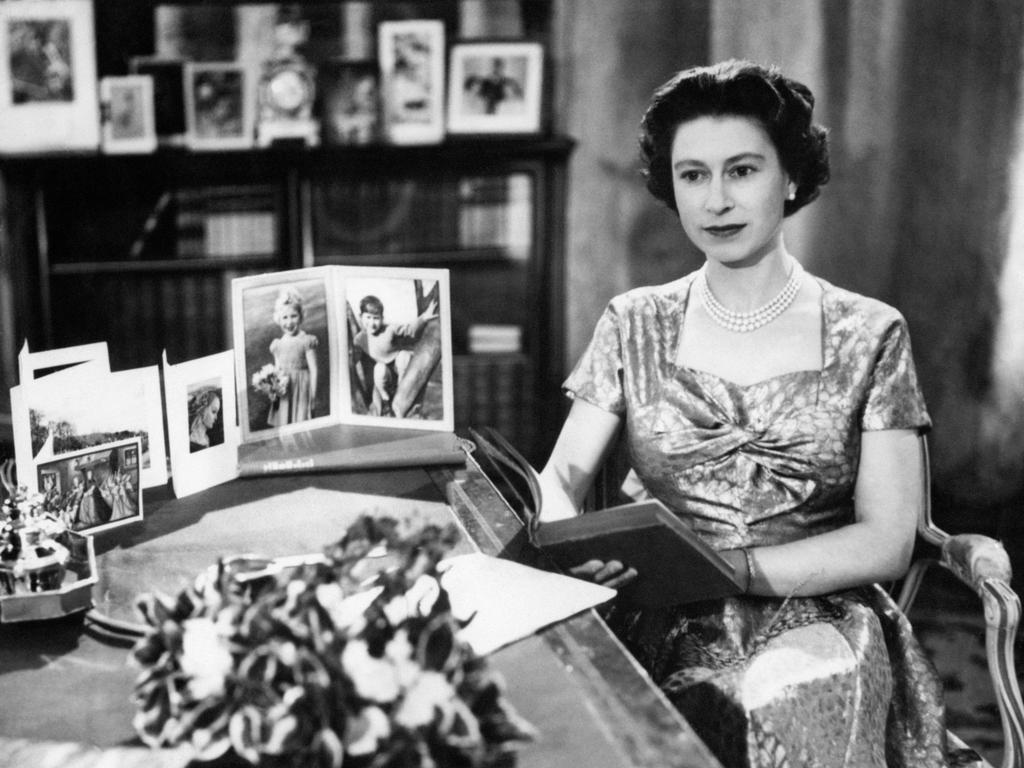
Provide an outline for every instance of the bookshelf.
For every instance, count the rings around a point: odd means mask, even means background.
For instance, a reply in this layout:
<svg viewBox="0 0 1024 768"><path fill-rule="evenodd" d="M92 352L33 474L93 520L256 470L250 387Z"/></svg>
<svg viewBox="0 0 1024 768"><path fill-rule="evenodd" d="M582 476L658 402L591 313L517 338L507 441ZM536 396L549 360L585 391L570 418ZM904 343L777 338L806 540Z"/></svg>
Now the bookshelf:
<svg viewBox="0 0 1024 768"><path fill-rule="evenodd" d="M247 274L330 263L447 267L451 272L457 428L492 425L538 461L554 439L545 426L557 424L561 399L557 394L563 369L563 248L567 166L574 144L567 136L454 139L432 146L365 145L273 148L226 152L198 152L166 147L146 155L106 155L96 152L0 156L0 253L7 276L16 287L3 340L3 365L11 364L24 337L36 350L107 339L114 367L154 365L165 347L173 363L230 348L230 278ZM471 352L471 330L479 326L517 329L520 350Z"/></svg>

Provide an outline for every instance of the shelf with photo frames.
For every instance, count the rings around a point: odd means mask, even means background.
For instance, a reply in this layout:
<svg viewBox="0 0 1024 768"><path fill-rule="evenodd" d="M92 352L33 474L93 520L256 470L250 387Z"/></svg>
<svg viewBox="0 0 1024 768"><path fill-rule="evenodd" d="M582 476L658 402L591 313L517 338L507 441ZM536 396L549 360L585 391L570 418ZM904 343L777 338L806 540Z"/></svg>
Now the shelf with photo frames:
<svg viewBox="0 0 1024 768"><path fill-rule="evenodd" d="M0 283L17 286L4 318L0 370L6 386L14 385L14 355L24 338L37 350L106 339L115 368L154 364L164 348L173 363L230 348L230 279L275 270L336 263L447 267L451 273L455 365L459 382L456 426L496 426L536 459L549 447L540 425L556 423L549 410L559 407L558 386L563 370L563 246L567 171L574 141L551 132L547 120L537 132L520 135L449 135L438 144L388 145L378 133L370 143L208 150L164 145L148 154L105 154L95 149L0 156ZM303 3L299 6L363 7L380 19L443 18L449 45L470 25L487 33L514 16L520 35L546 42L552 3L546 0L444 0ZM124 0L95 2L97 73L101 77L130 75L133 60L153 56L168 39L153 23L157 9L190 4ZM502 349L474 353L469 339L477 326L511 327L515 341ZM242 3L226 1L193 3L216 15ZM497 381L514 382L519 389L489 400ZM222 44L211 26L210 44Z"/></svg>

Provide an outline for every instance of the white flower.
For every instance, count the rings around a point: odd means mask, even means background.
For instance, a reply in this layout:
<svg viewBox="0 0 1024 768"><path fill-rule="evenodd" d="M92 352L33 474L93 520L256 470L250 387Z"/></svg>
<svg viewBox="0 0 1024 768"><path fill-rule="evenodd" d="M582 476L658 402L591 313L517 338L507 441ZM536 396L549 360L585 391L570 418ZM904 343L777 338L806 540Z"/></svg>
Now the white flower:
<svg viewBox="0 0 1024 768"><path fill-rule="evenodd" d="M411 616L421 616L429 613L440 594L440 586L437 580L431 576L421 575L405 593L390 600L383 610L391 626L399 626Z"/></svg>
<svg viewBox="0 0 1024 768"><path fill-rule="evenodd" d="M394 702L400 692L395 667L387 660L371 656L365 641L354 639L347 643L341 655L341 663L346 673L352 681L356 691L363 698L380 703Z"/></svg>
<svg viewBox="0 0 1024 768"><path fill-rule="evenodd" d="M378 743L389 736L391 731L390 722L385 712L377 706L370 705L357 712L346 721L344 739L346 753L355 756L371 754L377 750Z"/></svg>
<svg viewBox="0 0 1024 768"><path fill-rule="evenodd" d="M223 637L219 633L216 625L208 618L194 618L185 620L183 624L182 652L180 662L182 670L189 678L188 689L192 696L199 700L223 694L226 678L232 667L232 658Z"/></svg>
<svg viewBox="0 0 1024 768"><path fill-rule="evenodd" d="M394 637L385 646L384 655L394 666L396 678L400 687L404 689L410 688L422 671L420 666L413 659L414 648L409 641L407 631L399 628Z"/></svg>
<svg viewBox="0 0 1024 768"><path fill-rule="evenodd" d="M395 722L412 729L430 724L438 710L445 716L451 708L450 703L456 692L441 673L430 671L424 671L417 679L408 691L395 712Z"/></svg>
<svg viewBox="0 0 1024 768"><path fill-rule="evenodd" d="M346 597L341 586L335 583L317 585L315 593L318 602L327 612L335 628L352 636L357 634L365 628L366 622L364 614L372 599L379 593L379 589L370 591L366 593L359 593Z"/></svg>

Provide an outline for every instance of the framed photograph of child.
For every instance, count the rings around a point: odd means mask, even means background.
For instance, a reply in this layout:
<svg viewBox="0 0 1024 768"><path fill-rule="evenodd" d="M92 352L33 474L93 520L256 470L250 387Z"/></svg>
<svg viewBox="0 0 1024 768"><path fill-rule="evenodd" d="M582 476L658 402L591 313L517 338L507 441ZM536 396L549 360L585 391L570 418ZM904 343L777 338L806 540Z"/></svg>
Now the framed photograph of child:
<svg viewBox="0 0 1024 768"><path fill-rule="evenodd" d="M232 284L232 323L240 433L242 442L311 428L337 421L340 400L337 386L338 356L338 314L334 305L333 273L327 266L233 279Z"/></svg>
<svg viewBox="0 0 1024 768"><path fill-rule="evenodd" d="M0 3L0 116L0 152L12 153L75 149L96 149L100 143L93 5L92 0L7 0Z"/></svg>
<svg viewBox="0 0 1024 768"><path fill-rule="evenodd" d="M443 21L438 20L382 21L378 27L378 59L380 68L383 128L386 140L395 144L424 144L439 143L444 137L445 38Z"/></svg>
<svg viewBox="0 0 1024 768"><path fill-rule="evenodd" d="M192 150L246 149L254 145L254 122L255 118L254 89L250 72L244 65L232 62L186 62L184 73L186 120L186 145Z"/></svg>
<svg viewBox="0 0 1024 768"><path fill-rule="evenodd" d="M128 75L130 76L105 77L100 80L100 92L102 119L102 150L108 154L129 153L149 153L155 151L157 144L154 110L153 79L147 75Z"/></svg>
<svg viewBox="0 0 1024 768"><path fill-rule="evenodd" d="M542 127L543 49L541 43L525 41L505 42L466 42L453 45L450 54L448 93L447 130L453 134L520 134L539 133Z"/></svg>
<svg viewBox="0 0 1024 768"><path fill-rule="evenodd" d="M37 468L37 483L43 498L43 507L61 518L73 532L92 534L143 520L143 499L140 489L140 439L136 437L81 449L39 464Z"/></svg>
<svg viewBox="0 0 1024 768"><path fill-rule="evenodd" d="M341 274L347 326L349 409L345 421L379 426L454 431L449 273L444 269L342 267Z"/></svg>
<svg viewBox="0 0 1024 768"><path fill-rule="evenodd" d="M172 484L175 496L179 498L228 481L237 476L237 449L240 441L236 413L236 395L234 371L234 352L228 351L172 365L168 362L165 350L163 357L164 385Z"/></svg>

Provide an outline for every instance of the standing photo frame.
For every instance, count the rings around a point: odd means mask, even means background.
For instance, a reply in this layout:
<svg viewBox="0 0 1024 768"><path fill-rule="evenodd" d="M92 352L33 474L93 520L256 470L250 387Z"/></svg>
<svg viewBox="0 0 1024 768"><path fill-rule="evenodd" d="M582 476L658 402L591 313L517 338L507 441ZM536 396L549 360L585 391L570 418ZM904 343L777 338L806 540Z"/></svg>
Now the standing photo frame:
<svg viewBox="0 0 1024 768"><path fill-rule="evenodd" d="M381 74L382 114L385 139L394 144L428 144L441 142L444 137L445 39L443 22L438 20L383 21L378 27L378 58Z"/></svg>
<svg viewBox="0 0 1024 768"><path fill-rule="evenodd" d="M448 91L447 130L453 134L522 134L539 133L542 128L542 108L544 51L541 43L525 41L503 42L469 42L453 44L450 56Z"/></svg>
<svg viewBox="0 0 1024 768"><path fill-rule="evenodd" d="M9 153L89 149L98 148L100 141L100 130L93 7L92 0L8 0L0 3L0 115L0 151Z"/></svg>
<svg viewBox="0 0 1024 768"><path fill-rule="evenodd" d="M100 90L102 121L102 150L109 154L132 153L149 153L155 151L158 142L155 126L153 79L147 75L128 75L130 76L105 77L100 80Z"/></svg>
<svg viewBox="0 0 1024 768"><path fill-rule="evenodd" d="M186 132L184 73L185 64L184 60L147 56L132 58L130 64L132 73L151 77L153 82L154 120L158 144L170 146L180 146L184 144Z"/></svg>
<svg viewBox="0 0 1024 768"><path fill-rule="evenodd" d="M186 62L184 72L186 123L186 145L194 150L246 149L254 145L255 107L251 73L244 65L232 62Z"/></svg>

